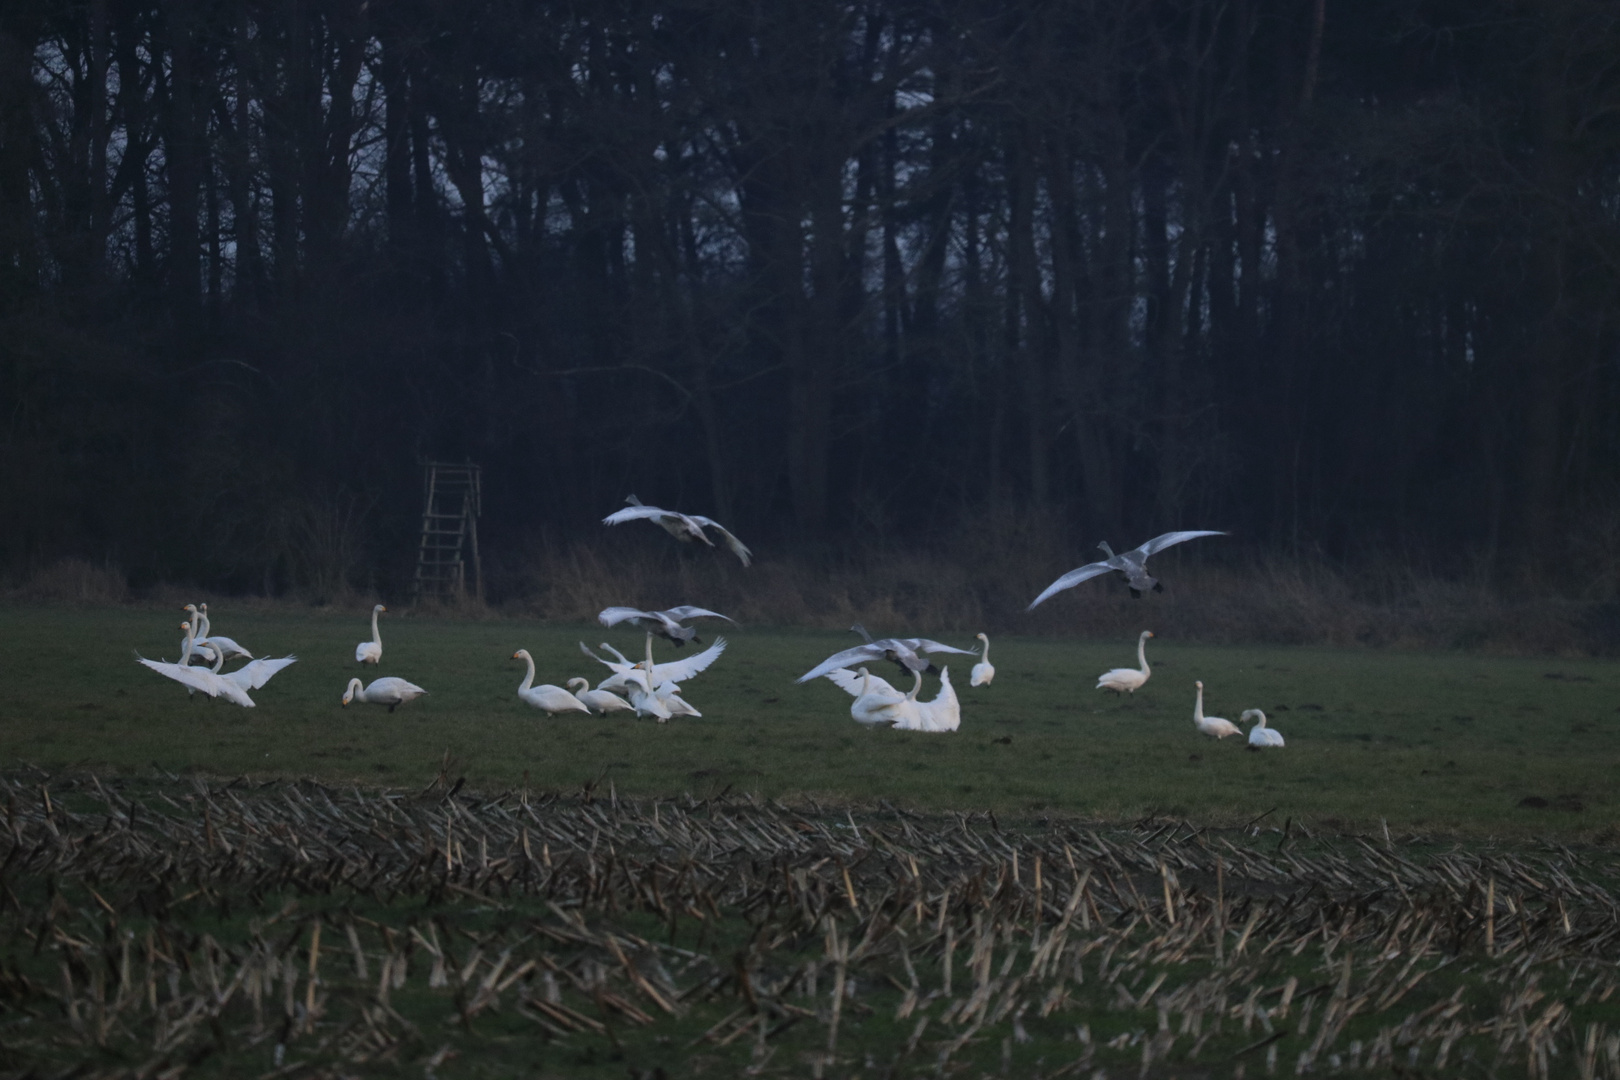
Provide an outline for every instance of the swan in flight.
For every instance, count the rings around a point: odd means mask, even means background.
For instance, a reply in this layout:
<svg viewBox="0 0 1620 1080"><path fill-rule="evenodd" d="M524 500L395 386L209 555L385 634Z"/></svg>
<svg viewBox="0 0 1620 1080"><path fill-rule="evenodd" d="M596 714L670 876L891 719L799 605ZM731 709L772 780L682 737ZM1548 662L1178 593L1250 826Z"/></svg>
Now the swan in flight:
<svg viewBox="0 0 1620 1080"><path fill-rule="evenodd" d="M371 617L372 638L357 644L355 651L356 663L378 665L383 651L378 623L378 616L387 611L386 606L379 603L374 606Z"/></svg>
<svg viewBox="0 0 1620 1080"><path fill-rule="evenodd" d="M988 660L988 654L989 642L987 636L981 632L975 636L983 643L981 651L981 660L971 669L970 686L975 687L983 685L990 685L995 675L995 668Z"/></svg>
<svg viewBox="0 0 1620 1080"><path fill-rule="evenodd" d="M399 677L383 677L375 680L363 689L359 678L351 678L342 700L344 706L355 700L367 703L387 705L390 715L400 705L408 703L428 693L422 688Z"/></svg>
<svg viewBox="0 0 1620 1080"><path fill-rule="evenodd" d="M223 651L215 650L212 670L190 666L189 661L195 643L191 622L180 624L186 635L181 662L176 664L146 659L135 654L139 663L187 687L189 695L199 690L212 698L224 697L228 700L244 707L256 707L254 703L241 686L220 676L219 670L224 661Z"/></svg>
<svg viewBox="0 0 1620 1080"><path fill-rule="evenodd" d="M1112 669L1100 676L1096 688L1112 690L1118 693L1133 692L1142 687L1152 674L1145 656L1145 641L1155 636L1152 631L1143 631L1139 637L1138 651L1139 669L1127 668Z"/></svg>
<svg viewBox="0 0 1620 1080"><path fill-rule="evenodd" d="M913 672L914 686L909 694L903 694L881 677L871 675L865 666L855 671L841 668L825 673L825 677L855 697L850 709L852 718L865 725L897 725L904 720L915 718L922 678L921 671Z"/></svg>
<svg viewBox="0 0 1620 1080"><path fill-rule="evenodd" d="M230 638L211 634L211 623L207 604L203 602L198 609L188 605L186 610L192 611L194 621L200 617L200 626L194 642L194 647L205 646L210 653L216 647L224 650L226 659L242 658L253 659L251 652Z"/></svg>
<svg viewBox="0 0 1620 1080"><path fill-rule="evenodd" d="M701 644L696 628L680 625L683 621L703 617L711 617L734 621L719 613L693 606L687 605L659 611L646 611L625 607L610 607L599 613L599 622L606 627L611 627L627 621L636 626L648 626L653 633L670 641L678 649L688 641Z"/></svg>
<svg viewBox="0 0 1620 1080"><path fill-rule="evenodd" d="M633 707L623 697L611 692L589 688L589 681L582 677L575 677L567 680L567 686L574 696L595 715L603 715L618 711L633 711Z"/></svg>
<svg viewBox="0 0 1620 1080"><path fill-rule="evenodd" d="M678 660L655 665L649 673L651 682L647 688L649 692L665 683L682 683L708 668L727 648L726 638L718 638L705 651ZM599 646L619 658L617 662L603 659L580 641L579 646L584 654L609 668L614 673L596 686L598 690L613 691L629 686L634 680L631 675L638 667L605 642Z"/></svg>
<svg viewBox="0 0 1620 1080"><path fill-rule="evenodd" d="M747 568L751 564L752 552L730 532L711 519L701 515L689 515L645 505L633 494L626 499L629 506L605 517L603 524L614 525L635 520L651 520L666 530L670 535L683 542L699 541L713 548L713 543L703 531L710 527L718 532L728 547Z"/></svg>
<svg viewBox="0 0 1620 1080"><path fill-rule="evenodd" d="M1248 740L1250 747L1257 748L1282 747L1285 745L1282 733L1267 726L1267 718L1261 709L1248 709L1241 714L1240 719L1246 721L1253 718L1255 722L1249 733Z"/></svg>
<svg viewBox="0 0 1620 1080"><path fill-rule="evenodd" d="M536 670L532 656L525 648L513 653L512 659L522 659L526 664L526 674L518 689L518 695L523 701L552 715L569 711L591 712L587 706L566 689L552 684L532 685Z"/></svg>
<svg viewBox="0 0 1620 1080"><path fill-rule="evenodd" d="M950 646L928 639L898 639L890 638L873 640L862 624L856 623L849 629L865 637L866 643L834 654L795 681L801 683L808 682L838 668L879 660L887 660L900 666L903 673L933 671L933 665L919 653L950 653L973 656L974 652Z"/></svg>
<svg viewBox="0 0 1620 1080"><path fill-rule="evenodd" d="M1220 739L1232 735L1241 733L1239 728L1226 719L1217 717L1206 717L1203 712L1203 682L1196 681L1197 693L1194 714L1195 727L1200 733Z"/></svg>
<svg viewBox="0 0 1620 1080"><path fill-rule="evenodd" d="M1105 560L1084 565L1068 572L1053 582L1025 609L1030 611L1055 594L1098 576L1117 570L1126 575L1132 597L1137 599L1146 591L1163 591L1162 585L1145 570L1145 562L1148 557L1171 546L1201 537L1227 535L1221 531L1193 530L1166 533L1152 539L1132 550L1116 554L1105 540L1097 545L1107 556Z"/></svg>

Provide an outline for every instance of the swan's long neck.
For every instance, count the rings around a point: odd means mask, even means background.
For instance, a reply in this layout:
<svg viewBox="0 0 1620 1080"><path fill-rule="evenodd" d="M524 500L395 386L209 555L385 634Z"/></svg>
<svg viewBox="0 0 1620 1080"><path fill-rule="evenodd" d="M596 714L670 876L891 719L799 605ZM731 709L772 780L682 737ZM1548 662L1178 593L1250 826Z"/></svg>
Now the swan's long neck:
<svg viewBox="0 0 1620 1080"><path fill-rule="evenodd" d="M981 652L981 662L988 662L988 652L990 645L988 637L980 634L983 645Z"/></svg>
<svg viewBox="0 0 1620 1080"><path fill-rule="evenodd" d="M529 690L532 686L536 671L535 665L532 657L525 649L523 656L526 663L526 674L519 688L519 693Z"/></svg>
<svg viewBox="0 0 1620 1080"><path fill-rule="evenodd" d="M1195 725L1201 724L1204 718L1202 703L1203 690L1202 686L1198 686L1196 695L1194 717Z"/></svg>
<svg viewBox="0 0 1620 1080"><path fill-rule="evenodd" d="M646 655L646 669L648 677L649 687L652 685L652 679L654 664L652 646L653 634L648 632L645 639L646 643L645 649Z"/></svg>
<svg viewBox="0 0 1620 1080"><path fill-rule="evenodd" d="M862 677L860 693L858 696L865 696L869 693L871 677L869 670L863 668L861 671Z"/></svg>
<svg viewBox="0 0 1620 1080"><path fill-rule="evenodd" d="M576 677L568 680L567 685L572 692L578 694L589 688L589 680L582 678ZM575 690L576 683L581 689Z"/></svg>
<svg viewBox="0 0 1620 1080"><path fill-rule="evenodd" d="M374 607L371 618L372 638L372 642L380 646L379 613Z"/></svg>
<svg viewBox="0 0 1620 1080"><path fill-rule="evenodd" d="M1145 643L1148 635L1144 634L1139 637L1139 646L1138 650L1140 671L1146 676L1150 674L1150 669L1145 654Z"/></svg>
<svg viewBox="0 0 1620 1080"><path fill-rule="evenodd" d="M222 647L215 645L214 647L215 659L211 669L212 673L216 675L220 675L225 658L225 653Z"/></svg>
<svg viewBox="0 0 1620 1080"><path fill-rule="evenodd" d="M181 666L188 666L193 652L193 645L195 633L195 622L184 624L185 634L182 656L180 662ZM195 613L192 618L195 620Z"/></svg>
<svg viewBox="0 0 1620 1080"><path fill-rule="evenodd" d="M211 623L208 614L204 610L193 616L200 620L199 628L196 637L201 640L205 640L209 635Z"/></svg>
<svg viewBox="0 0 1620 1080"><path fill-rule="evenodd" d="M908 696L908 700L914 702L918 699L918 695L922 684L922 674L921 670L913 670L914 685Z"/></svg>

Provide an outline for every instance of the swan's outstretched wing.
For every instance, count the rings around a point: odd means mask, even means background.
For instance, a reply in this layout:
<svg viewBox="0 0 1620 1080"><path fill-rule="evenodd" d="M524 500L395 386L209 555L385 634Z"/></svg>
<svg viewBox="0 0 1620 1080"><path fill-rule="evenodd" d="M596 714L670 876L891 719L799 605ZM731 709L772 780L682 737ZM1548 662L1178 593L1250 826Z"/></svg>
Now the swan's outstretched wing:
<svg viewBox="0 0 1620 1080"><path fill-rule="evenodd" d="M1191 530L1189 531L1178 531L1166 533L1149 540L1136 549L1144 558L1171 546L1190 540L1203 537L1229 535L1223 531Z"/></svg>
<svg viewBox="0 0 1620 1080"><path fill-rule="evenodd" d="M262 658L254 660L235 671L224 674L220 677L229 680L244 689L257 689L262 687L278 672L296 662L296 656L290 655L279 659Z"/></svg>
<svg viewBox="0 0 1620 1080"><path fill-rule="evenodd" d="M643 618L653 619L657 617L652 613L626 607L610 607L600 612L598 617L600 624L606 627L611 627L620 623Z"/></svg>
<svg viewBox="0 0 1620 1080"><path fill-rule="evenodd" d="M1115 569L1106 562L1095 562L1076 568L1063 575L1052 583L1027 607L1026 611L1033 609L1055 594Z"/></svg>
<svg viewBox="0 0 1620 1080"><path fill-rule="evenodd" d="M579 647L585 655L611 669L617 674L622 675L632 667L628 662L618 663L604 659L591 650L585 643L579 642Z"/></svg>
<svg viewBox="0 0 1620 1080"><path fill-rule="evenodd" d="M153 661L136 655L138 662L156 672L194 690L201 691L211 696L217 696L219 692L215 678L208 669L185 666L159 661Z"/></svg>
<svg viewBox="0 0 1620 1080"><path fill-rule="evenodd" d="M713 543L703 532L697 520L687 515L650 506L634 505L615 512L602 519L604 524L613 525L635 520L653 520L662 526L668 521L677 521L683 524L688 535L713 547Z"/></svg>
<svg viewBox="0 0 1620 1080"><path fill-rule="evenodd" d="M892 696L896 701L903 700L906 696L885 680L877 676L865 676L844 667L825 673L825 677L854 697L861 697L863 682L867 685L866 693L872 695Z"/></svg>
<svg viewBox="0 0 1620 1080"><path fill-rule="evenodd" d="M705 670L720 656L727 647L725 638L717 638L712 646L702 652L678 661L654 665L651 674L651 680L655 686L666 681L680 683Z"/></svg>
<svg viewBox="0 0 1620 1080"><path fill-rule="evenodd" d="M751 565L752 551L736 537L721 525L707 517L699 515L690 515L688 519L704 527L712 527L720 533L728 547L739 559L745 568Z"/></svg>
<svg viewBox="0 0 1620 1080"><path fill-rule="evenodd" d="M702 617L712 617L724 619L728 621L734 621L727 616L710 610L688 605L665 610L661 613L674 620L681 621Z"/></svg>
<svg viewBox="0 0 1620 1080"><path fill-rule="evenodd" d="M795 682L804 683L826 675L836 669L883 659L886 651L880 642L855 646L832 655L805 674L799 677Z"/></svg>
<svg viewBox="0 0 1620 1080"><path fill-rule="evenodd" d="M928 639L913 638L915 639L888 639L898 641L915 652L940 653L948 653L977 656L977 651L958 648Z"/></svg>

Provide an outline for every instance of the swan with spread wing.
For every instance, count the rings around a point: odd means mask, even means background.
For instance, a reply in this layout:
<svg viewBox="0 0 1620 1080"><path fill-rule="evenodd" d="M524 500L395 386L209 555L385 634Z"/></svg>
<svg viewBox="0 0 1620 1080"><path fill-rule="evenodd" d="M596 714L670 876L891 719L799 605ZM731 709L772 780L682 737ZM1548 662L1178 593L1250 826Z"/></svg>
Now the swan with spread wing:
<svg viewBox="0 0 1620 1080"><path fill-rule="evenodd" d="M678 649L689 641L701 645L696 628L682 625L687 620L709 617L734 621L720 613L689 605L658 611L647 611L625 607L609 607L599 613L599 623L608 628L624 622L650 629L652 633L669 641Z"/></svg>
<svg viewBox="0 0 1620 1080"><path fill-rule="evenodd" d="M752 553L736 536L713 520L701 515L691 515L646 505L633 494L626 499L628 506L604 518L603 524L613 525L636 520L651 520L677 539L686 543L699 542L713 548L714 544L706 535L705 529L711 528L718 532L727 546L747 568L751 563Z"/></svg>
<svg viewBox="0 0 1620 1080"><path fill-rule="evenodd" d="M1070 571L1051 583L1025 610L1032 610L1055 594L1112 571L1119 571L1125 575L1133 598L1138 598L1146 591L1163 591L1163 585L1146 572L1145 563L1148 557L1171 546L1202 537L1228 535L1223 531L1190 530L1166 533L1156 537L1131 550L1116 554L1105 540L1096 546L1108 556L1104 560L1087 564Z"/></svg>

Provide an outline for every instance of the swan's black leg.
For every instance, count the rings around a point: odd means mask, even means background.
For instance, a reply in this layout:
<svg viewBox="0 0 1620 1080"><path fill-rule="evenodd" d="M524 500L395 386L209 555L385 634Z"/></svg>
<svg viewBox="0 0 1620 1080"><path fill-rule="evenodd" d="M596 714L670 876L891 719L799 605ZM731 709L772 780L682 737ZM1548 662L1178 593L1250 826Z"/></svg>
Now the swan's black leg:
<svg viewBox="0 0 1620 1080"><path fill-rule="evenodd" d="M397 703L395 704L390 704L387 711L391 714L393 713L396 707Z"/></svg>
<svg viewBox="0 0 1620 1080"><path fill-rule="evenodd" d="M1142 592L1134 587L1130 587L1129 590L1131 597L1136 600L1141 599Z"/></svg>
<svg viewBox="0 0 1620 1080"><path fill-rule="evenodd" d="M1163 584L1157 581L1153 587L1153 591L1157 593L1161 593L1165 591Z"/></svg>

